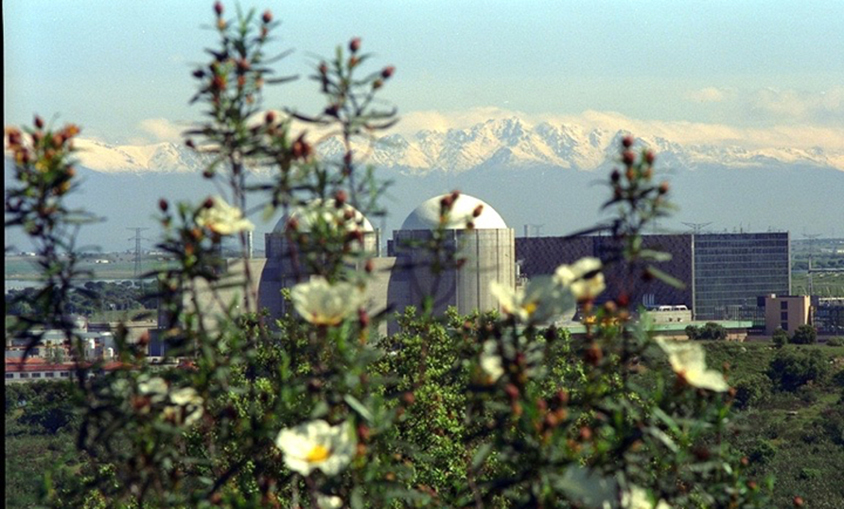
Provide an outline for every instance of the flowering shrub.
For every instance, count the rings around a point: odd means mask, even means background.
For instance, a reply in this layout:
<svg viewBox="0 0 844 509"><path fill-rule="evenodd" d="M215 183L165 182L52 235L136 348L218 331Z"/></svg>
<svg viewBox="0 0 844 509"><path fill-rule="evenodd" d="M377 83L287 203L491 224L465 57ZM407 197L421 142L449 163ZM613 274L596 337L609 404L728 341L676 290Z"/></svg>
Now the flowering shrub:
<svg viewBox="0 0 844 509"><path fill-rule="evenodd" d="M386 315L369 316L362 295L373 270L361 248L364 223L346 204L368 215L384 213L377 204L384 188L361 163L361 150L395 121L395 112L377 98L397 71L391 66L366 72L371 57L356 37L331 60L317 63L312 76L327 106L315 115L263 108L262 90L287 78L273 78L265 51L278 24L271 13L241 13L229 20L219 2L214 8L220 45L207 51L213 59L193 73L200 85L194 100L207 106L206 120L188 133L187 144L211 159L203 175L228 193L195 204L160 202L163 237L159 247L173 256L177 266L154 274L159 283L160 323L156 338L168 344L167 359L183 361L178 368L150 366L140 344L128 344L124 330L118 331L116 355L124 368L91 378L81 363L75 384L83 405L78 445L88 460L77 485L48 486L46 502L53 506L270 507L474 506L479 507L730 507L765 506L766 492L743 474L743 463L721 439L728 430L731 395L723 374L706 366L702 347L652 339L643 322L633 322L627 295L612 295L600 306L594 300L606 290L601 261L592 258L558 268L553 277L533 278L524 288L492 287L502 310L459 317L453 310L435 317L429 300L397 313L399 333L383 337L377 332ZM73 243L54 229L72 219L61 201L74 184L68 141L77 131L69 127L55 135L37 119L30 149L16 130L6 131L17 165L19 187L6 191L7 226L23 226L41 246L47 288L60 288L40 310L40 317L62 317L65 292L77 278L72 258L57 265L56 249L72 254ZM635 153L627 136L609 183L614 220L596 228L622 241L623 249L606 263L626 263L630 277L658 278L680 284L649 264L667 255L642 249L640 231L669 210L667 183L653 183L653 152ZM296 311L271 324L258 308L247 252L250 209L270 215L302 206L317 210L289 220L285 233L300 281L286 293ZM462 266L459 250L447 243L444 231L458 223L471 228L482 207L465 218L449 217L458 192L442 198L440 223L427 244L433 274ZM344 150L339 160L320 160L305 132L295 132L294 119L339 137ZM226 271L218 250L224 236L236 237L244 253L241 271ZM580 306L587 332L581 339L546 324ZM270 169L270 182L255 182L254 168ZM81 344L68 325L68 340Z"/></svg>

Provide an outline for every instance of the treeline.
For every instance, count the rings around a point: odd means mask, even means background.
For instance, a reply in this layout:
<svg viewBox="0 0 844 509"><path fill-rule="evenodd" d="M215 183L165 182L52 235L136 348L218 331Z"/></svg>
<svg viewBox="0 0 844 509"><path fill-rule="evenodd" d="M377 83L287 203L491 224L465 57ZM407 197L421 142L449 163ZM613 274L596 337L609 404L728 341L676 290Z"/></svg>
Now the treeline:
<svg viewBox="0 0 844 509"><path fill-rule="evenodd" d="M127 280L118 282L88 281L70 293L67 309L68 313L90 316L100 311L145 309L150 310L157 309L157 298L152 295L149 288L142 288L132 281ZM23 316L29 315L34 311L31 304L40 290L35 288L11 289L5 296L6 315Z"/></svg>

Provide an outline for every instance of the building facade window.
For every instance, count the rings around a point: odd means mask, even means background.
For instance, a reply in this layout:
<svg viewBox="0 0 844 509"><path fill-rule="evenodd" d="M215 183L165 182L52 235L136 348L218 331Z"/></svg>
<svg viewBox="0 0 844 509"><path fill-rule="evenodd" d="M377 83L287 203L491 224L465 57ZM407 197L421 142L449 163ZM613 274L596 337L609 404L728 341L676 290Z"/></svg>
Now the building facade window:
<svg viewBox="0 0 844 509"><path fill-rule="evenodd" d="M780 324L780 328L785 331L789 330L788 329L788 324L787 322L783 322Z"/></svg>
<svg viewBox="0 0 844 509"><path fill-rule="evenodd" d="M49 378L53 378L55 377L55 373L53 372L47 372L46 374L45 372L45 377Z"/></svg>
<svg viewBox="0 0 844 509"><path fill-rule="evenodd" d="M41 378L41 373L33 373L32 376L32 378Z"/></svg>
<svg viewBox="0 0 844 509"><path fill-rule="evenodd" d="M20 378L29 378L29 374L27 373L20 373Z"/></svg>
<svg viewBox="0 0 844 509"><path fill-rule="evenodd" d="M788 306L788 302L786 301L781 301L780 304L780 309L783 310L787 310Z"/></svg>
<svg viewBox="0 0 844 509"><path fill-rule="evenodd" d="M6 379L10 379L14 378L14 374L12 373L6 373L5 376Z"/></svg>
<svg viewBox="0 0 844 509"><path fill-rule="evenodd" d="M783 311L782 313L781 311L781 321L787 321L788 319L788 315L787 311Z"/></svg>

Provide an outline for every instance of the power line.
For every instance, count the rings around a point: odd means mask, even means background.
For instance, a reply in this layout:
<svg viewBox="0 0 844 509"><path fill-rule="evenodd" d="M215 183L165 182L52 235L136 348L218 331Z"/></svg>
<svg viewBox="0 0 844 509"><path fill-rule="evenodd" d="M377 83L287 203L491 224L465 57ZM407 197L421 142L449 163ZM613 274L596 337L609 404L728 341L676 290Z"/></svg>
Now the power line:
<svg viewBox="0 0 844 509"><path fill-rule="evenodd" d="M150 229L148 228L137 227L127 228L127 229L135 231L135 236L128 239L129 241L134 240L135 242L134 269L134 277L137 279L142 272L141 267L142 252L141 243L142 240L149 240L141 236L141 231Z"/></svg>
<svg viewBox="0 0 844 509"><path fill-rule="evenodd" d="M688 226L692 229L692 233L696 235L700 234L706 226L712 224L712 222L700 223L682 222L682 224Z"/></svg>

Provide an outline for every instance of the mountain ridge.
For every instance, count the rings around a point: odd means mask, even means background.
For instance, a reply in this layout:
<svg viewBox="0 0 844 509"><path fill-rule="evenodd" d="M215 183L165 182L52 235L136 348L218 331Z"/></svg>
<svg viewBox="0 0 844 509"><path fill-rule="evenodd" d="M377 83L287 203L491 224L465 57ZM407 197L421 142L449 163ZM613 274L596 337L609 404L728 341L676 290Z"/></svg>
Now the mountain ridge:
<svg viewBox="0 0 844 509"><path fill-rule="evenodd" d="M612 131L573 124L555 124L544 122L531 126L517 117L492 119L461 129L452 128L445 131L421 130L411 135L391 134L370 143L357 143L354 150L364 156L365 162L379 168L398 169L409 174L423 175L432 172L460 173L486 167L506 165L514 170L539 166L580 171L603 170L614 164L621 137L630 133L624 130ZM820 147L805 149L786 147L749 148L740 145L682 144L664 137L645 135L637 138L635 148L653 149L658 155L657 168L669 168L673 170L694 170L713 164L737 169L741 168L792 165L797 164L803 167L832 168L844 172L844 152L827 151ZM80 139L78 143L80 164L90 169L103 172L186 171L200 171L206 159L183 145L167 142L144 145L110 145L96 140ZM325 158L339 157L345 149L338 138L327 138L317 150Z"/></svg>

